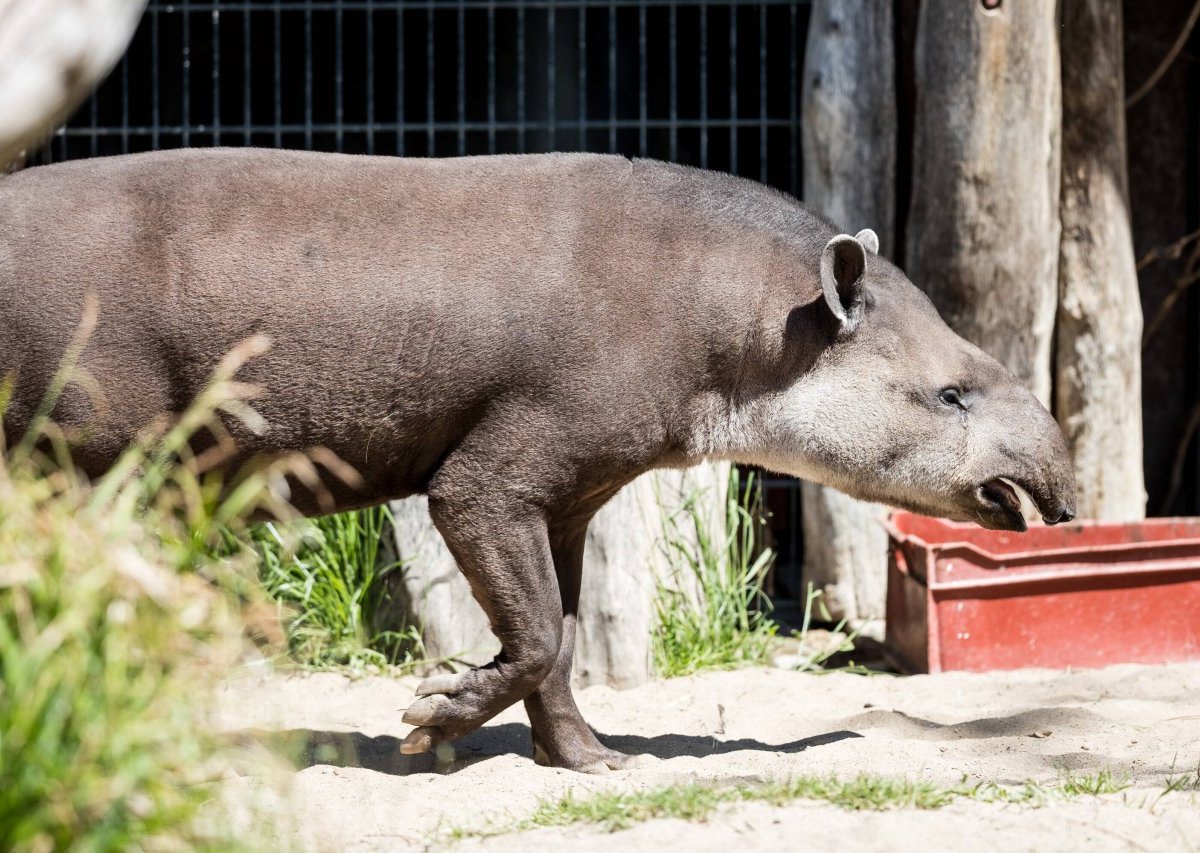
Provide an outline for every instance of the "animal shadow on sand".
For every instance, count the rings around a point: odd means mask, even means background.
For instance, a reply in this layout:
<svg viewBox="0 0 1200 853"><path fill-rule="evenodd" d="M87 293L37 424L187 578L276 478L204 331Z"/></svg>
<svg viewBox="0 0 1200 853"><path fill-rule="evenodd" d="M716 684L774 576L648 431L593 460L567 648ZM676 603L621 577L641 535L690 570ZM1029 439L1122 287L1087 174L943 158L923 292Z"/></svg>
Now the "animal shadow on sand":
<svg viewBox="0 0 1200 853"><path fill-rule="evenodd" d="M533 755L529 725L506 723L482 728L454 743L452 760L440 760L435 754L405 755L399 751L402 739L388 735L370 736L357 731L341 732L295 729L281 731L243 730L232 735L233 742L262 745L300 770L317 765L365 769L391 775L405 775L423 773L453 773L479 762L505 754ZM662 759L684 756L700 757L749 750L777 753L796 753L862 735L850 731L835 731L783 744L769 744L746 738L720 741L708 736L670 734L651 737L598 735L603 743L615 749L631 753L648 753Z"/></svg>
<svg viewBox="0 0 1200 853"><path fill-rule="evenodd" d="M896 709L874 708L845 717L832 731L782 744L770 744L751 738L718 739L708 735L669 734L650 736L598 734L604 744L627 753L647 753L662 759L711 756L743 751L790 754L861 737L873 730L895 741L969 742L1011 737L1030 744L1027 757L1058 771L1084 771L1106 765L1106 758L1097 752L1065 752L1032 748L1043 735L1078 738L1104 727L1105 720L1092 711L1078 707L1050 706L1018 711L1011 714L940 723ZM428 774L450 774L489 759L508 754L532 755L530 731L527 724L506 723L484 727L458 741L440 758L433 754L411 756L400 754L401 739L390 735L370 736L358 731L341 732L301 729L279 731L245 730L232 734L235 742L259 744L291 763L298 770L316 766L360 768L391 775ZM1171 768L1163 767L1160 772L1168 776Z"/></svg>

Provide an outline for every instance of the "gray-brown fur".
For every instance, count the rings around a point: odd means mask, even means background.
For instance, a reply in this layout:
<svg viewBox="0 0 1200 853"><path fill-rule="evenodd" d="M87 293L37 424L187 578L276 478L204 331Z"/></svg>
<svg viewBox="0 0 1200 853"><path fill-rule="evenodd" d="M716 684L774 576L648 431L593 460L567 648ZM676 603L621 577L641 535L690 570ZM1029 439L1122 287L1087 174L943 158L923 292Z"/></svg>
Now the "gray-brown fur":
<svg viewBox="0 0 1200 853"><path fill-rule="evenodd" d="M429 494L431 513L502 643L503 652L483 669L428 680L404 719L418 725L405 747L417 752L470 731L514 701L526 700L539 760L581 770L624 766L628 759L600 745L575 708L568 686L584 533L591 515L623 485L644 470L722 456L811 477L867 498L1012 528L1025 524L995 479L1006 476L1026 489L1051 521L1073 514L1073 481L1060 434L1045 410L1000 365L950 332L927 301L894 267L806 210L793 199L748 181L655 162L587 155L411 160L248 150L207 150L90 160L28 170L0 181L0 374L16 373L16 394L3 422L9 436L22 432L62 357L90 292L99 299L99 323L81 358L109 403L98 410L82 390L70 389L54 416L90 430L78 458L89 473L102 472L147 423L187 406L223 354L251 334L266 334L273 346L239 375L264 389L254 405L271 426L260 436L238 429L239 460L324 445L355 467L366 481L360 490L329 480L340 509L420 492ZM941 402L937 393L951 383L963 386L964 409ZM300 509L317 512L312 496L297 490Z"/></svg>

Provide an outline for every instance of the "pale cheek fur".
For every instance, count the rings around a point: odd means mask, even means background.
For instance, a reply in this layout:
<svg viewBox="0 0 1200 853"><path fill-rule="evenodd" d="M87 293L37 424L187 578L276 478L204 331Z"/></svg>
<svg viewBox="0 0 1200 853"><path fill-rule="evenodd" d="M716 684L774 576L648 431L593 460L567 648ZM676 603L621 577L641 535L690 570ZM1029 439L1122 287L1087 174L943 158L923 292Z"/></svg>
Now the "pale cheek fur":
<svg viewBox="0 0 1200 853"><path fill-rule="evenodd" d="M707 437L714 454L830 486L863 499L959 517L958 498L970 485L966 470L967 436L958 423L947 435L943 422L921 420L930 416L887 397L888 390L863 380L824 381L821 377L808 377L783 393L759 400L730 415L724 426ZM879 448L905 448L901 453L880 454Z"/></svg>

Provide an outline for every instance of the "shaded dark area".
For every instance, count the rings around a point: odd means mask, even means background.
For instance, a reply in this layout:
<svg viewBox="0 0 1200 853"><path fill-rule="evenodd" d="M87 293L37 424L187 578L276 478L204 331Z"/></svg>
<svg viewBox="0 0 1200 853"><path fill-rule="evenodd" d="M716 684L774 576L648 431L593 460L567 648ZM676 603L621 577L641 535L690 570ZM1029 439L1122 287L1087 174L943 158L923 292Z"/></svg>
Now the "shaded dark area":
<svg viewBox="0 0 1200 853"><path fill-rule="evenodd" d="M1084 732L1107 726L1106 718L1086 708L1057 704L1004 715L940 723L893 708L868 707L841 720L842 728L782 744L770 744L751 738L718 740L710 736L667 734L652 737L597 733L603 744L629 754L647 753L661 759L718 755L744 751L793 754L866 736L867 731L878 731L890 741L915 740L951 743L1002 738L1059 739L1064 748L1076 744ZM410 756L399 754L401 738L385 735L373 737L357 731L337 732L303 729L276 731L253 729L230 733L229 738L236 743L262 745L300 770L316 766L359 768L395 776L432 773L451 774L496 756L510 754L527 757L533 754L528 724L505 723L482 728L454 743L454 760L440 763L433 754ZM1084 771L1112 765L1114 761L1094 751L1053 751L1042 753L1036 750L1049 770ZM1180 768L1167 765L1138 768L1140 778L1168 777ZM997 779L998 784L1021 785L1026 778Z"/></svg>
<svg viewBox="0 0 1200 853"><path fill-rule="evenodd" d="M454 743L454 761L439 764L434 754L410 756L399 753L401 739L386 735L372 737L359 732L335 732L300 729L281 731L248 730L235 733L230 737L237 742L261 744L288 761L298 770L318 765L361 768L391 775L407 775L417 773L453 773L486 759L505 754L533 755L529 725L506 723L482 728ZM606 746L631 754L647 753L663 760L684 756L700 757L748 750L791 754L861 736L853 731L835 731L783 744L768 744L752 739L719 741L711 737L669 734L652 737L597 735Z"/></svg>
<svg viewBox="0 0 1200 853"><path fill-rule="evenodd" d="M784 744L767 744L754 739L718 740L708 736L663 735L654 737L626 736L608 736L598 732L599 738L610 747L626 753L647 753L663 759L685 756L700 757L748 750L788 754L797 754L812 748L828 745L849 739L859 738L863 736L853 731L840 730L817 735Z"/></svg>
<svg viewBox="0 0 1200 853"><path fill-rule="evenodd" d="M482 760L504 754L532 755L532 744L529 726L521 724L503 724L479 729L454 743L454 761L439 764L436 754L405 755L400 752L401 738L385 735L373 737L357 731L343 732L296 729L277 731L254 729L231 733L230 738L238 744L260 744L298 770L319 765L365 769L392 775L408 775L416 773L442 773L455 772Z"/></svg>
<svg viewBox="0 0 1200 853"><path fill-rule="evenodd" d="M1157 248L1169 246L1200 228L1200 28L1193 32L1181 53L1155 87L1127 112L1130 196L1136 257L1141 258ZM1193 436L1189 441L1188 427L1200 398L1200 304L1194 287L1189 287L1143 350L1143 411L1145 471L1150 515L1193 514L1200 512L1200 492L1196 489L1199 460ZM1194 4L1192 0L1171 0L1150 4L1124 2L1126 91L1131 93L1148 80L1174 43ZM1177 287L1197 244L1188 244L1179 257L1151 263L1139 270L1139 283L1147 331L1164 301Z"/></svg>

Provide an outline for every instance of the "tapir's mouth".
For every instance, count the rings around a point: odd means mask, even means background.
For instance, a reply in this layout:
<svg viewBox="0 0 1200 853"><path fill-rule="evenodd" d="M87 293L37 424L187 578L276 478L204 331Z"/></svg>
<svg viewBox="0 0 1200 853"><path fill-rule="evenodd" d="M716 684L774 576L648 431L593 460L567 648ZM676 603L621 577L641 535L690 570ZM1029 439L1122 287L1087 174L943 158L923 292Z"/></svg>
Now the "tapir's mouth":
<svg viewBox="0 0 1200 853"><path fill-rule="evenodd" d="M1027 530L1027 523L1022 510L1022 492L1031 504L1035 506L1046 524L1051 525L1072 521L1075 516L1073 501L1065 502L1044 490L1038 490L1014 478L996 477L977 487L976 498L979 505L975 518L978 523L987 528L1023 532Z"/></svg>
<svg viewBox="0 0 1200 853"><path fill-rule="evenodd" d="M994 478L977 487L976 493L982 510L977 517L977 521L985 528L1021 532L1027 531L1027 523L1022 512L1021 500L1013 484L1003 478Z"/></svg>

